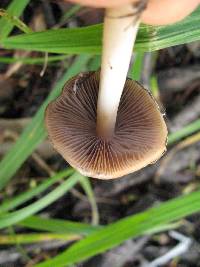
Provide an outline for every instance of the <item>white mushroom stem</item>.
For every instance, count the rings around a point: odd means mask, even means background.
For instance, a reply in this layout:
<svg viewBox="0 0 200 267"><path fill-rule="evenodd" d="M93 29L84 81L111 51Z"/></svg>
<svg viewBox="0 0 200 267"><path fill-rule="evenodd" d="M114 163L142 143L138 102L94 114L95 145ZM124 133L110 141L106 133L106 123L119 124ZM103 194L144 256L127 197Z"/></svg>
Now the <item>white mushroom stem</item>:
<svg viewBox="0 0 200 267"><path fill-rule="evenodd" d="M100 136L107 137L113 134L115 126L118 108L120 100L126 79L135 40L139 25L138 14L132 3L131 4L113 8L107 8L104 21L103 45L101 69L100 84L97 107L97 132Z"/></svg>

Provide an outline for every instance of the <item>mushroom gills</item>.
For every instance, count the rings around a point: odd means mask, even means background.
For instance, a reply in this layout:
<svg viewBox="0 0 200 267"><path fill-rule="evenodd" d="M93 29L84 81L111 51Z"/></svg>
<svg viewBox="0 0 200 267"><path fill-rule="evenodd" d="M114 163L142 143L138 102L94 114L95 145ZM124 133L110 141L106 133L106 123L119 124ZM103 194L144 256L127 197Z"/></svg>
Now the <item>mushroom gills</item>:
<svg viewBox="0 0 200 267"><path fill-rule="evenodd" d="M166 150L167 129L163 115L160 111L158 105L152 95L138 83L130 79L127 79L124 88L119 105L114 133L110 136L106 138L98 135L96 130L97 108L97 102L99 87L99 81L100 77L99 72L88 72L75 76L66 83L60 96L49 104L46 110L46 114L45 119L49 137L54 147L70 165L77 169L84 175L102 179L110 179L119 177L138 170L158 160Z"/></svg>

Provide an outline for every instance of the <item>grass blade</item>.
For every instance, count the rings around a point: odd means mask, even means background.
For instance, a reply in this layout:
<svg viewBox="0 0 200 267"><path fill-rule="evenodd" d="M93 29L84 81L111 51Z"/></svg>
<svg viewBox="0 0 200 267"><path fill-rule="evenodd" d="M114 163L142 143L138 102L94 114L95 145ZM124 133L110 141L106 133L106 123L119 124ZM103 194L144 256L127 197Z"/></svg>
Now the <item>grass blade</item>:
<svg viewBox="0 0 200 267"><path fill-rule="evenodd" d="M199 130L200 130L200 119L197 120L187 125L181 129L175 132L170 134L168 140L168 145L170 145L189 135L190 135L195 132Z"/></svg>
<svg viewBox="0 0 200 267"><path fill-rule="evenodd" d="M21 15L26 7L30 1L31 0L13 0L9 6L8 5L7 11L8 13L17 18ZM6 38L10 33L12 30L14 26L14 24L7 20L8 19L2 18L0 20L0 39Z"/></svg>
<svg viewBox="0 0 200 267"><path fill-rule="evenodd" d="M34 188L27 191L13 198L2 203L2 205L0 205L0 213L4 213L15 208L39 194L40 194L46 190L55 183L64 177L66 177L70 175L74 172L74 170L69 168L65 172L64 170L64 175L63 177L63 172L57 174L47 179L42 183L38 185Z"/></svg>
<svg viewBox="0 0 200 267"><path fill-rule="evenodd" d="M32 243L49 241L52 240L56 240L60 239L61 240L72 241L77 240L81 238L81 235L70 234L46 233L34 234L36 233L32 234L24 234L6 235L0 235L0 245L22 244Z"/></svg>
<svg viewBox="0 0 200 267"><path fill-rule="evenodd" d="M55 266L59 267L64 266L71 264L80 262L93 256L103 252L116 246L128 239L137 237L141 235L145 234L156 227L160 226L179 219L194 213L200 210L200 191L198 191L188 195L182 196L173 200L168 201L160 206L151 208L144 212L122 219L115 223L109 225L90 235L84 239L78 242L71 246L71 247L54 258L46 261L35 266L42 267Z"/></svg>
<svg viewBox="0 0 200 267"><path fill-rule="evenodd" d="M22 32L27 33L31 33L32 31L32 29L31 29L24 23L19 19L17 17L10 14L5 10L4 9L0 9L0 16L4 18L14 26L18 27Z"/></svg>
<svg viewBox="0 0 200 267"><path fill-rule="evenodd" d="M37 216L31 216L17 224L21 226L37 230L58 233L64 233L69 234L67 233L82 235L88 235L101 228L99 227L101 226L94 226L87 224L58 219L52 219L44 218Z"/></svg>
<svg viewBox="0 0 200 267"><path fill-rule="evenodd" d="M89 56L85 55L81 55L83 56L78 57L56 85L54 89L47 98L42 105L34 117L29 125L27 126L18 140L13 146L0 163L0 189L4 188L7 183L12 177L31 153L32 153L37 146L42 141L46 138L46 131L44 127L44 112L47 105L51 100L58 96L61 91L64 84L69 78L80 72L89 59Z"/></svg>
<svg viewBox="0 0 200 267"><path fill-rule="evenodd" d="M1 41L3 47L8 48L30 50L59 53L77 54L86 53L97 54L101 53L102 35L102 24L92 26L70 29L58 29L50 30L28 34L24 34L8 38ZM141 25L140 27L135 46L136 51L155 51L163 48L194 41L200 40L200 30L199 26L200 18L200 8L199 8L189 16L180 22L165 26L155 26Z"/></svg>
<svg viewBox="0 0 200 267"><path fill-rule="evenodd" d="M88 199L91 205L92 213L92 225L98 225L99 223L99 216L98 209L94 194L90 181L88 178L85 178L80 180L80 183L88 197Z"/></svg>
<svg viewBox="0 0 200 267"><path fill-rule="evenodd" d="M83 178L83 177L80 173L75 173L60 185L58 186L52 191L40 199L29 205L19 210L13 212L9 214L4 214L0 215L0 229L7 227L16 223L26 218L31 215L35 214L49 205L62 196L74 186L79 180ZM65 174L65 172L62 173L63 177L68 174L67 170Z"/></svg>
<svg viewBox="0 0 200 267"><path fill-rule="evenodd" d="M74 5L65 13L64 13L60 21L60 23L64 23L65 22L75 15L76 15L77 12L81 10L80 9L83 7L79 5Z"/></svg>
<svg viewBox="0 0 200 267"><path fill-rule="evenodd" d="M133 80L140 81L141 77L141 75L143 67L144 53L142 52L137 52L135 55L133 64L132 65L130 72L128 76L132 78Z"/></svg>

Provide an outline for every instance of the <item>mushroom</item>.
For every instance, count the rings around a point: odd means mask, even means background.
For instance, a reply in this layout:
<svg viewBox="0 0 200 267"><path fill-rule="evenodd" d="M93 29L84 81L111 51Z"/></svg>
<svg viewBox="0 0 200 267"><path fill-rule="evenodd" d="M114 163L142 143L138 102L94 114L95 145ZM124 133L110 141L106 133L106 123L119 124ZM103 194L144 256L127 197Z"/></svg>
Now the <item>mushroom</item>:
<svg viewBox="0 0 200 267"><path fill-rule="evenodd" d="M167 131L164 119L152 95L138 83L130 79L126 80L119 106L116 120L115 129L112 133L107 136L99 134L96 127L97 113L97 105L99 90L100 72L86 72L78 75L72 78L66 83L60 96L47 106L45 118L49 137L54 147L64 158L68 163L85 175L97 178L106 179L117 178L140 169L151 163L155 162L165 152L166 146Z"/></svg>
<svg viewBox="0 0 200 267"><path fill-rule="evenodd" d="M134 43L139 25L139 21L141 13L145 8L147 0L139 0L131 4L127 4L119 7L107 8L105 13L102 58L101 71L96 73L92 72L80 74L67 82L60 97L50 104L46 111L46 123L49 136L55 148L69 163L83 174L89 176L104 179L116 178L137 170L157 160L164 152L166 148L167 129L162 115L159 110L158 106L149 92L136 82L126 79L132 53Z"/></svg>
<svg viewBox="0 0 200 267"><path fill-rule="evenodd" d="M140 0L133 3L106 9L104 22L103 45L101 69L100 82L100 87L97 106L97 132L103 136L108 136L114 132L118 108L120 100L126 79L136 35L138 30L141 11L146 7L147 0Z"/></svg>

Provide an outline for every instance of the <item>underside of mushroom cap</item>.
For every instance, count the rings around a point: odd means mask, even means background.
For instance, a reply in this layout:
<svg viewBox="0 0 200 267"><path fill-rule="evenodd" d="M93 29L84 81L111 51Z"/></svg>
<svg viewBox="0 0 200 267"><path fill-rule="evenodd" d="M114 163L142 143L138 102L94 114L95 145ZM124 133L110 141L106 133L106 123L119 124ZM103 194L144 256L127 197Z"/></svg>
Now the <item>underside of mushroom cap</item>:
<svg viewBox="0 0 200 267"><path fill-rule="evenodd" d="M69 80L65 85L61 95L54 101L49 104L46 110L46 125L50 139L54 147L70 165L77 169L84 175L104 179L110 179L119 177L138 170L158 160L166 150L167 130L165 122L157 104L149 92L136 82L127 78L119 106L114 134L107 138L99 136L96 131L97 101L99 86L99 72L86 72L78 75Z"/></svg>

